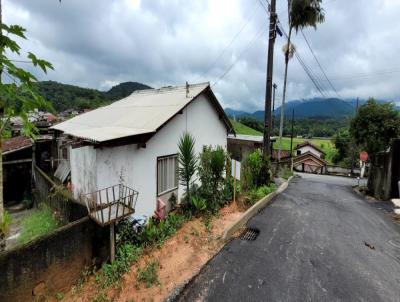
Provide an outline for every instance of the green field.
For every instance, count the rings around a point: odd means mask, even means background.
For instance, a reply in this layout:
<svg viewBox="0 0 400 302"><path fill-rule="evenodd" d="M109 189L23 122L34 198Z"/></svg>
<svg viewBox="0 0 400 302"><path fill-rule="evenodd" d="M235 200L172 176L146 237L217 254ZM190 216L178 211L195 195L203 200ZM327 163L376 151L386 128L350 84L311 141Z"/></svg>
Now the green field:
<svg viewBox="0 0 400 302"><path fill-rule="evenodd" d="M243 124L232 119L230 119L231 122L237 134L250 135L258 135L262 136L263 134L260 132Z"/></svg>
<svg viewBox="0 0 400 302"><path fill-rule="evenodd" d="M293 138L293 151L297 145L307 140L323 150L326 154L326 159L331 165L333 157L337 151L331 139L329 138L315 138L311 139L297 138ZM237 134L250 135L258 135L262 136L262 133L238 122L231 119L231 123L232 123ZM282 150L290 150L290 138L284 137L282 140ZM279 139L273 145L274 150L279 148Z"/></svg>

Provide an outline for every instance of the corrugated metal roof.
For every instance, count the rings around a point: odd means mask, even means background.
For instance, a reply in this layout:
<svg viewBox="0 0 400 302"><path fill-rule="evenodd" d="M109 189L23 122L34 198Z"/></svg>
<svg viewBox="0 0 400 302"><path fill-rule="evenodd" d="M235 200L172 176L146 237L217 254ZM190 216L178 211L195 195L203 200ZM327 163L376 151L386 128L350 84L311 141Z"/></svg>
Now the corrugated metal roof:
<svg viewBox="0 0 400 302"><path fill-rule="evenodd" d="M156 132L158 128L180 111L197 96L209 86L209 83L200 83L202 84L189 85L189 94L186 98L186 86L176 87L169 87L136 91L129 96L121 100L114 103L80 115L50 128L62 131L67 134L96 142L103 142L125 137Z"/></svg>
<svg viewBox="0 0 400 302"><path fill-rule="evenodd" d="M33 146L33 142L31 138L29 138L22 136L18 136L9 139L5 139L2 143L2 154L4 155Z"/></svg>

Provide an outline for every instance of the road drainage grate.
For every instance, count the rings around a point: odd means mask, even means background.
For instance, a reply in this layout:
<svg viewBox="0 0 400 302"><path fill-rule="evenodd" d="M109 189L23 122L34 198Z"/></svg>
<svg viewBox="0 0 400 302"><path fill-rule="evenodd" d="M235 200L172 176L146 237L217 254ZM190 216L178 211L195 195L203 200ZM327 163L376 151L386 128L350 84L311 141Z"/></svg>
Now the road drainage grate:
<svg viewBox="0 0 400 302"><path fill-rule="evenodd" d="M250 241L254 241L256 239L260 232L258 229L252 228L246 228L242 233L239 238L242 240Z"/></svg>

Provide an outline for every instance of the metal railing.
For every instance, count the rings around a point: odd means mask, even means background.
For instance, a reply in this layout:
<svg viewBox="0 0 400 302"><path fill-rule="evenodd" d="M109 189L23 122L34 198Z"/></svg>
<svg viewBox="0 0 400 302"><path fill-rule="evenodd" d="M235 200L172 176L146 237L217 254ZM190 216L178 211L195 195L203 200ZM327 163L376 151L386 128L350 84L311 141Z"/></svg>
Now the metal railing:
<svg viewBox="0 0 400 302"><path fill-rule="evenodd" d="M118 221L134 213L139 192L121 184L112 186L90 193L81 196L87 207L89 215L92 219L96 221L99 225L104 226Z"/></svg>

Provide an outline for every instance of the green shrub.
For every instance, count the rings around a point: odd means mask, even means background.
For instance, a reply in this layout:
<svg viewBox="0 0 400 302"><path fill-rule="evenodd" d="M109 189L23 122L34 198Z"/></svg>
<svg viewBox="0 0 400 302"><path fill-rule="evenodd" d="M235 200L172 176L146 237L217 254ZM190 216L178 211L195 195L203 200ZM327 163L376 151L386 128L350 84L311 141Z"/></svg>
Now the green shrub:
<svg viewBox="0 0 400 302"><path fill-rule="evenodd" d="M144 246L155 245L159 245L161 244L178 230L183 224L186 220L185 216L178 214L170 214L165 220L157 221L153 218L151 218L141 234L137 235L136 242L140 245Z"/></svg>
<svg viewBox="0 0 400 302"><path fill-rule="evenodd" d="M179 166L178 169L179 179L181 184L186 187L186 191L188 200L190 201L190 183L192 178L196 171L197 165L197 157L195 153L195 141L194 137L190 134L186 132L181 137L178 143L179 154L178 155Z"/></svg>
<svg viewBox="0 0 400 302"><path fill-rule="evenodd" d="M4 211L3 216L2 222L1 220L0 223L0 236L1 234L5 236L8 235L9 231L10 225L12 221L11 215L6 211Z"/></svg>
<svg viewBox="0 0 400 302"><path fill-rule="evenodd" d="M250 153L248 157L244 160L242 170L241 177L241 181L242 185L245 190L250 190L257 187L261 185L268 185L270 181L271 176L271 172L269 160L264 160L260 149L258 149L251 153Z"/></svg>
<svg viewBox="0 0 400 302"><path fill-rule="evenodd" d="M193 209L194 213L195 214L199 214L205 210L207 209L207 204L206 200L202 198L197 196L193 196L191 201L191 205Z"/></svg>
<svg viewBox="0 0 400 302"><path fill-rule="evenodd" d="M215 148L211 146L203 146L203 152L199 156L198 175L201 182L201 186L199 190L200 196L207 201L207 210L212 211L216 211L220 207L223 202L223 191L225 179L224 178L224 173L226 169L227 158L226 154L224 150L220 145Z"/></svg>
<svg viewBox="0 0 400 302"><path fill-rule="evenodd" d="M53 212L49 206L43 203L39 205L38 209L33 210L30 214L23 219L21 223L22 227L21 234L18 239L19 242L23 244L32 240L40 236L44 235L53 231L58 228L61 224L53 214Z"/></svg>
<svg viewBox="0 0 400 302"><path fill-rule="evenodd" d="M294 175L292 171L290 169L286 168L284 168L282 172L282 178L287 179Z"/></svg>
<svg viewBox="0 0 400 302"><path fill-rule="evenodd" d="M175 194L173 193L172 193L168 200L170 207L171 211L172 210L176 208L177 201L177 198Z"/></svg>
<svg viewBox="0 0 400 302"><path fill-rule="evenodd" d="M159 262L156 260L151 260L143 269L139 268L137 270L137 281L145 284L147 288L151 287L155 284L160 285L159 279L158 276Z"/></svg>
<svg viewBox="0 0 400 302"><path fill-rule="evenodd" d="M142 249L129 243L125 243L127 244L123 244L117 248L117 253L115 259L113 263L107 263L103 264L101 272L96 276L96 280L102 289L116 282L120 279L123 274L129 271L132 264L136 262L142 252Z"/></svg>
<svg viewBox="0 0 400 302"><path fill-rule="evenodd" d="M276 190L276 185L272 183L271 182L270 186L266 186L266 185L256 188L253 188L253 189L249 191L244 199L244 203L247 205L252 205L254 204L264 197Z"/></svg>

